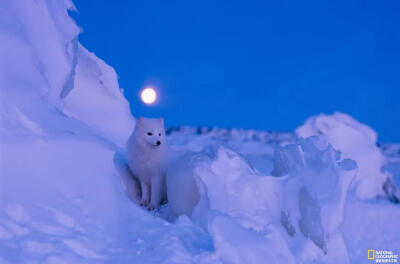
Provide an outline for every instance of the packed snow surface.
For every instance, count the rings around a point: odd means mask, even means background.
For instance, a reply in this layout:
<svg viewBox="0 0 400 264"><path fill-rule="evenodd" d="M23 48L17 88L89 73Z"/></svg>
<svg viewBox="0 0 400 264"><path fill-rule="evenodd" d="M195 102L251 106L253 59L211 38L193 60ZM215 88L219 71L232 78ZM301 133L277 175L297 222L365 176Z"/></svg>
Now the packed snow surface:
<svg viewBox="0 0 400 264"><path fill-rule="evenodd" d="M79 29L66 11L75 9L70 1L13 1L0 1L0 161L0 252L0 263L365 263L368 249L399 251L400 239L398 192L400 173L400 148L398 144L377 144L377 135L372 129L343 113L311 117L294 134L218 128L171 128L167 130L171 159L167 177L169 202L158 210L149 212L137 205L132 197L132 177L126 165L125 143L135 123L112 68L81 45L78 40Z"/></svg>

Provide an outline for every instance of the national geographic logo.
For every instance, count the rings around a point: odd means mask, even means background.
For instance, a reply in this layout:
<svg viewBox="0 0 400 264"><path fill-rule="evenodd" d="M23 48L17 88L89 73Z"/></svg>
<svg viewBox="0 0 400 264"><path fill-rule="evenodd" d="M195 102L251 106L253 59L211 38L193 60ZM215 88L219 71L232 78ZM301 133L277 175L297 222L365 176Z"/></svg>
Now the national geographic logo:
<svg viewBox="0 0 400 264"><path fill-rule="evenodd" d="M396 254L392 251L382 250L368 250L367 255L368 260L373 260L374 263L398 263L398 254Z"/></svg>
<svg viewBox="0 0 400 264"><path fill-rule="evenodd" d="M368 259L371 260L375 259L375 254L374 250L368 250Z"/></svg>

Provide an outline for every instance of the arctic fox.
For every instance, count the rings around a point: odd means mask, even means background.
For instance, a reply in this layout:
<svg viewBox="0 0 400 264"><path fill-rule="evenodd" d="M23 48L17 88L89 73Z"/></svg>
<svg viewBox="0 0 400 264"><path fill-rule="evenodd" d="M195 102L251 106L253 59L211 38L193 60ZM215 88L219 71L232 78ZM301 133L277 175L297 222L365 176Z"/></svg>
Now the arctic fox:
<svg viewBox="0 0 400 264"><path fill-rule="evenodd" d="M162 200L166 198L166 186L167 148L165 142L165 135L164 122L162 118L157 119L149 118L138 118L136 124L134 132L131 135L127 143L127 153L128 165L135 178L140 182L141 190L141 205L146 206L150 210L157 208L160 204Z"/></svg>

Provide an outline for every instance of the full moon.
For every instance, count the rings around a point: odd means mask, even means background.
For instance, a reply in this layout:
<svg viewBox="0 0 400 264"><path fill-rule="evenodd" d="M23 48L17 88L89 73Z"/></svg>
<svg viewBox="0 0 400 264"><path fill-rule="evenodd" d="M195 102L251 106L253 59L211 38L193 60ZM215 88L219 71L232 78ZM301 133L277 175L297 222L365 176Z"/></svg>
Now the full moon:
<svg viewBox="0 0 400 264"><path fill-rule="evenodd" d="M147 104L151 104L154 103L157 97L156 91L152 88L148 87L148 88L143 89L141 93L141 98L143 102Z"/></svg>

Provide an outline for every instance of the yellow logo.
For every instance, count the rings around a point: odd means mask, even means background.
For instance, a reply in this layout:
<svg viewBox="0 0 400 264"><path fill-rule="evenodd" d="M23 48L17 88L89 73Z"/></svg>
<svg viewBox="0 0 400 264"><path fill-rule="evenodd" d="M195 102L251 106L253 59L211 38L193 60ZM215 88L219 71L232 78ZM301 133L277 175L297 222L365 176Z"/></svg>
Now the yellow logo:
<svg viewBox="0 0 400 264"><path fill-rule="evenodd" d="M368 250L368 255L367 256L369 260L371 260L375 259L375 251L373 250Z"/></svg>

